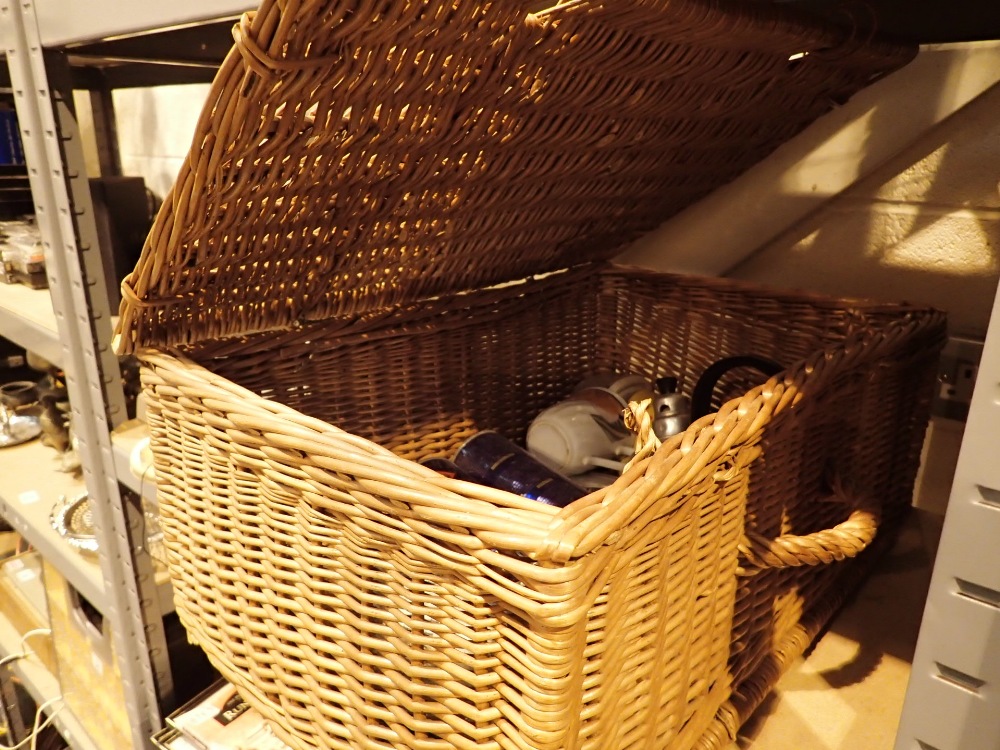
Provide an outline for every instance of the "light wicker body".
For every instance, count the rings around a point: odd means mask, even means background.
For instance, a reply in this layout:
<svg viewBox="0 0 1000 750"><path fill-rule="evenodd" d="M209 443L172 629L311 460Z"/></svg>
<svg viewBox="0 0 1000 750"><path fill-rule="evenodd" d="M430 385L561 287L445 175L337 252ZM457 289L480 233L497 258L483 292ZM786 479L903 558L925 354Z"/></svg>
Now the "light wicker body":
<svg viewBox="0 0 1000 750"><path fill-rule="evenodd" d="M398 311L396 317L324 334L322 326L202 345L189 353L213 372L183 358L144 350L160 502L179 615L195 641L295 748L663 748L722 747L780 672L782 651L805 648L800 620L841 595L833 575L762 567L826 563L862 550L847 531L797 539L843 522L858 503L891 520L908 502L942 328L940 314L893 306L840 305L817 298L769 294L730 284L610 268L581 271ZM412 460L447 453L478 429L494 428L519 438L536 411L564 396L579 377L594 369L679 374L683 389L712 360L750 350L791 364L786 375L752 389L761 377L742 371L723 388L736 398L636 464L615 485L559 511L506 493L442 478ZM846 503L828 501L841 483L852 488Z"/></svg>
<svg viewBox="0 0 1000 750"><path fill-rule="evenodd" d="M771 4L709 0L573 0L552 4L426 0L266 0L234 28L235 44L213 85L190 152L123 292L118 349L142 355L163 521L180 616L193 638L296 750L444 750L477 747L525 750L720 748L843 594L839 559L858 554L906 504L915 469L943 320L931 311L754 292L726 284L604 268L619 247L741 172L855 91L909 60L914 50L804 22ZM654 452L648 440L634 465L614 486L557 511L504 493L440 478L412 460L450 452L479 428L521 439L533 414L568 394L576 380L597 367L679 377L684 390L720 356L748 353L775 357L789 370L765 386L744 370L723 383L718 412ZM487 288L544 271L558 274L517 287Z"/></svg>

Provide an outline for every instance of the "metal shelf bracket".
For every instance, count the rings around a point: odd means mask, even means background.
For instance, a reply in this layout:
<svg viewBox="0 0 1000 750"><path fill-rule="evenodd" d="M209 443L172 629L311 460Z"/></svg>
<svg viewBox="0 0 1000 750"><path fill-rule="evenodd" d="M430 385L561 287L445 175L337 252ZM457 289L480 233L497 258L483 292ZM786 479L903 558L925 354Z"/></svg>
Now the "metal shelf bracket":
<svg viewBox="0 0 1000 750"><path fill-rule="evenodd" d="M142 508L123 500L116 477L110 430L126 417L117 359L110 348L110 313L88 183L73 106L70 70L64 54L42 50L34 0L0 0L0 35L8 63L36 208L36 216L43 239L52 301L61 340L75 432L100 540L100 563L109 602L107 614L111 621L134 748L150 747L150 735L162 726L161 704L170 705L173 692L166 643L151 562L144 550Z"/></svg>

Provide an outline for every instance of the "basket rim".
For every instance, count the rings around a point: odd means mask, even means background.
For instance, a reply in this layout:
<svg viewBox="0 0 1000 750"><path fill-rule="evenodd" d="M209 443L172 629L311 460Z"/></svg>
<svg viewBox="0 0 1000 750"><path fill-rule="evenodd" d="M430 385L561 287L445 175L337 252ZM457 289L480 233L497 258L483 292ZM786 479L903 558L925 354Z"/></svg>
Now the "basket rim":
<svg viewBox="0 0 1000 750"><path fill-rule="evenodd" d="M309 338L316 332L329 333L335 321L343 325L335 330L337 337L363 335L369 340L382 328L386 320L423 322L446 318L457 312L491 305L496 300L506 299L513 290L523 290L524 295L536 294L551 284L578 283L592 278L592 274L640 280L670 279L679 287L746 294L787 304L806 304L823 310L842 309L861 320L866 314L881 313L903 316L908 314L945 316L944 311L919 302L884 300L859 296L837 296L799 288L785 288L743 279L707 276L669 271L605 260L551 271L476 289L467 289L412 301L395 307L373 310L364 315L338 321L328 319L292 323L286 326L246 332L235 332L193 344L138 347L134 353L152 350L183 352L213 350L212 359L227 356L252 341L287 335L290 341ZM119 336L115 335L115 348L119 345Z"/></svg>

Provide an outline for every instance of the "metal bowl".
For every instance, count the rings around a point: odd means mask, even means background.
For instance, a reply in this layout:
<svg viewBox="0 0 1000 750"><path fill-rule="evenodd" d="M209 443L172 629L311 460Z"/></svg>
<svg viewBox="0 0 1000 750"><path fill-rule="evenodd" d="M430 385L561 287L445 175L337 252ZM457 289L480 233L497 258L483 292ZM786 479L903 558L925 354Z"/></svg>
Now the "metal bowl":
<svg viewBox="0 0 1000 750"><path fill-rule="evenodd" d="M50 523L57 533L61 536L73 547L82 553L96 555L98 551L98 545L88 493L84 492L71 497L61 496L53 506L50 516Z"/></svg>

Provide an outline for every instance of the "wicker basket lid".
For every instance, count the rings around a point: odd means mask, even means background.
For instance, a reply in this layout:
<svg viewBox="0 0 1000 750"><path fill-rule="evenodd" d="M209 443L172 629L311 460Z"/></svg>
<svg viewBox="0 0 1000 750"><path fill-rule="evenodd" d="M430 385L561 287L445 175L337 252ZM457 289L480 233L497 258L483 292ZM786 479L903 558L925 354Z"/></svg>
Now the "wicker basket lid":
<svg viewBox="0 0 1000 750"><path fill-rule="evenodd" d="M911 58L914 50L811 25L762 3L709 0L567 0L544 10L536 3L441 0L365 0L359 3L282 3L265 0L258 12L246 14L234 30L235 44L217 75L196 130L193 146L156 220L136 268L125 280L116 348L124 354L140 346L181 345L330 318L348 319L374 310L610 257L624 244L746 169L838 102Z"/></svg>

